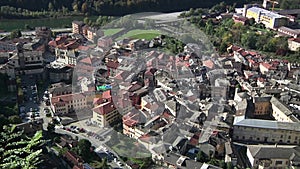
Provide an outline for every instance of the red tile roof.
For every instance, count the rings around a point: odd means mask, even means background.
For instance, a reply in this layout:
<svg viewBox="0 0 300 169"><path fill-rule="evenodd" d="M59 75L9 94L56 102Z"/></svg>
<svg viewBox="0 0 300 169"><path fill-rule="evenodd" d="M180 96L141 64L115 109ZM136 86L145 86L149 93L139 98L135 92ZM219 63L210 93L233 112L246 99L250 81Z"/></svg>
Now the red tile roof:
<svg viewBox="0 0 300 169"><path fill-rule="evenodd" d="M244 51L244 50L239 53L244 57L249 55L248 51Z"/></svg>
<svg viewBox="0 0 300 169"><path fill-rule="evenodd" d="M48 45L51 46L56 47L57 45L56 41L53 40L49 42Z"/></svg>
<svg viewBox="0 0 300 169"><path fill-rule="evenodd" d="M214 63L210 60L205 60L204 62L203 60L203 65L211 69L213 69L214 65Z"/></svg>
<svg viewBox="0 0 300 169"><path fill-rule="evenodd" d="M104 91L102 94L102 98L104 99L108 99L111 98L111 90L106 90L108 91Z"/></svg>
<svg viewBox="0 0 300 169"><path fill-rule="evenodd" d="M57 104L61 105L65 103L68 103L73 100L85 99L85 95L84 95L81 93L73 93L75 94L71 94L56 96L51 98L51 102L53 105Z"/></svg>
<svg viewBox="0 0 300 169"><path fill-rule="evenodd" d="M79 157L81 156L79 156L75 153L71 151L66 151L66 153L64 155L67 159L75 165L77 165L83 162L83 160Z"/></svg>
<svg viewBox="0 0 300 169"><path fill-rule="evenodd" d="M87 46L82 46L81 44L78 48L78 50L85 51L89 50L91 48Z"/></svg>
<svg viewBox="0 0 300 169"><path fill-rule="evenodd" d="M273 69L274 70L276 68L272 67L273 66L268 63L264 62L263 62L259 64L261 65L267 69Z"/></svg>
<svg viewBox="0 0 300 169"><path fill-rule="evenodd" d="M123 119L123 124L128 125L126 126L132 127L136 125L137 123L138 125L138 118L139 114L137 113L130 112L128 113L127 114L123 116L122 121Z"/></svg>
<svg viewBox="0 0 300 169"><path fill-rule="evenodd" d="M289 41L291 41L295 42L300 43L300 38L290 38Z"/></svg>
<svg viewBox="0 0 300 169"><path fill-rule="evenodd" d="M93 105L100 105L102 103L103 99L101 98L94 98L93 101Z"/></svg>
<svg viewBox="0 0 300 169"><path fill-rule="evenodd" d="M107 114L108 114L113 111L117 109L116 108L112 102L107 102L105 103L104 103L94 108L93 107L93 111L97 113L102 115Z"/></svg>
<svg viewBox="0 0 300 169"><path fill-rule="evenodd" d="M89 65L91 65L92 64L91 59L90 57L86 57L86 58L80 60L81 63L85 63Z"/></svg>
<svg viewBox="0 0 300 169"><path fill-rule="evenodd" d="M132 84L132 85L128 90L129 92L133 92L138 90L142 88L142 87L143 86L138 83L134 83L136 84Z"/></svg>
<svg viewBox="0 0 300 169"><path fill-rule="evenodd" d="M109 61L106 65L108 68L117 69L119 65L119 63L117 62Z"/></svg>

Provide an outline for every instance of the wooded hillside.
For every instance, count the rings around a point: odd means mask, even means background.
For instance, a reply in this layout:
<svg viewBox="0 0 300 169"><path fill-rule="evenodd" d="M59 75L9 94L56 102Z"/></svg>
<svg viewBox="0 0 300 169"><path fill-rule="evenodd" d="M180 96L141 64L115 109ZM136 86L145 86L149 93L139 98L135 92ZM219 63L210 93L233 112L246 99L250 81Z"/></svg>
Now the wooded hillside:
<svg viewBox="0 0 300 169"><path fill-rule="evenodd" d="M118 15L118 16L131 13L144 12L169 12L187 10L191 8L205 8L210 7L214 5L223 1L227 4L237 3L237 5L241 5L244 3L250 2L250 0L187 0L6 0L4 1L0 1L1 8L7 8L7 6L13 7L19 10L24 9L31 11L56 11L61 10L76 11L89 14L114 15Z"/></svg>

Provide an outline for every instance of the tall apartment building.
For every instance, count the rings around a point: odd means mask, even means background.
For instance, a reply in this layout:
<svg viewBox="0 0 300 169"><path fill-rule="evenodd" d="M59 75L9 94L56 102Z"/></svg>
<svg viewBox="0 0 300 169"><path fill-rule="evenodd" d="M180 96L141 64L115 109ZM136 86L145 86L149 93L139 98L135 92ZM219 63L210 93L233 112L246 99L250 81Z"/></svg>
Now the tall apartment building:
<svg viewBox="0 0 300 169"><path fill-rule="evenodd" d="M100 127L106 127L108 126L119 119L120 119L120 115L117 110L112 101L107 101L94 108L93 109L93 119L92 121L98 125Z"/></svg>
<svg viewBox="0 0 300 169"><path fill-rule="evenodd" d="M72 24L72 33L77 34L82 34L83 32L82 28L85 24L81 21L73 21Z"/></svg>

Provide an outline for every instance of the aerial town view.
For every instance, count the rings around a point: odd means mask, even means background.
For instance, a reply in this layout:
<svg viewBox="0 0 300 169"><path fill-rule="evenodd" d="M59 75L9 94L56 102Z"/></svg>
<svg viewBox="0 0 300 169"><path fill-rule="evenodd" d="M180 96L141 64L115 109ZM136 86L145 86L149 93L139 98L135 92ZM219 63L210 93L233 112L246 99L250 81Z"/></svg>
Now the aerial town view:
<svg viewBox="0 0 300 169"><path fill-rule="evenodd" d="M7 169L198 169L300 169L300 0L168 0L45 0L41 1L29 0L7 0L0 3L0 168Z"/></svg>

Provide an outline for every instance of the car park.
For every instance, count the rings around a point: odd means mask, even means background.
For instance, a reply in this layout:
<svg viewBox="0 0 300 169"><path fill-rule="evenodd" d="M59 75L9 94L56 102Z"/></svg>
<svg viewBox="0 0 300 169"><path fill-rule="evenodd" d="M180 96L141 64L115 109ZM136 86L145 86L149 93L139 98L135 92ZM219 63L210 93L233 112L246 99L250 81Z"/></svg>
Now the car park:
<svg viewBox="0 0 300 169"><path fill-rule="evenodd" d="M79 132L83 133L87 131L83 128L81 128L80 127Z"/></svg>
<svg viewBox="0 0 300 169"><path fill-rule="evenodd" d="M40 116L40 112L35 112L35 116L38 117Z"/></svg>
<svg viewBox="0 0 300 169"><path fill-rule="evenodd" d="M51 111L47 108L44 108L44 113L46 114L50 112Z"/></svg>

